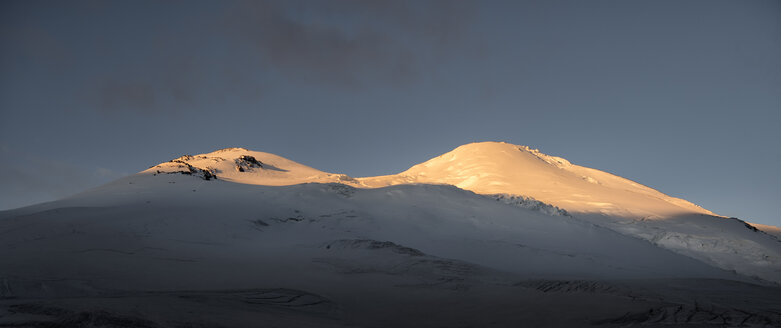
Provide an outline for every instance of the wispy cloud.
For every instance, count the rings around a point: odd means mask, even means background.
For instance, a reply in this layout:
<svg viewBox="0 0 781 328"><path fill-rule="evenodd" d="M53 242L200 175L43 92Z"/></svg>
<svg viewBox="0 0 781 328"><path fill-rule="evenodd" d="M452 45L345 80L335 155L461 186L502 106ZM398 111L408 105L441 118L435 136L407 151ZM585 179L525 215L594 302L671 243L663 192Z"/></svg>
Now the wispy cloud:
<svg viewBox="0 0 781 328"><path fill-rule="evenodd" d="M88 104L107 113L122 111L148 113L195 103L202 104L219 103L228 98L258 99L270 85L278 83L280 79L299 84L352 90L375 86L391 87L409 84L426 75L445 57L454 53L474 10L468 2L436 0L427 1L272 1L81 3L64 6L17 6L7 15L15 20L2 30L2 44L12 57L35 61L38 67L56 67L67 72L68 81L65 87L79 89L77 104ZM127 19L125 11L143 12L144 22ZM55 24L45 19L52 10L62 22Z"/></svg>
<svg viewBox="0 0 781 328"><path fill-rule="evenodd" d="M354 87L363 83L399 83L413 80L431 64L430 60L440 60L460 38L465 25L469 24L470 11L467 3L454 1L407 2L353 1L318 2L307 1L293 2L243 2L230 9L225 16L227 30L236 32L254 45L261 59L286 76L297 79Z"/></svg>

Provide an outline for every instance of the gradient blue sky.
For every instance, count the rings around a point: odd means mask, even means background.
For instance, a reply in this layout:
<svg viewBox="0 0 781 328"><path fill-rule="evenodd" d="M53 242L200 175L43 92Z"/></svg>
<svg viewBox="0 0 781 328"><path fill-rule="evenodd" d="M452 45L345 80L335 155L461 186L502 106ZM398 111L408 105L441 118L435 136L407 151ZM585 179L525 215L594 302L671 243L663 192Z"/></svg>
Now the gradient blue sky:
<svg viewBox="0 0 781 328"><path fill-rule="evenodd" d="M235 146L274 153L325 171L361 176L396 173L467 142L494 140L528 145L579 164L614 173L689 200L721 214L761 223L781 225L778 205L781 200L781 3L777 1L412 1L408 2L326 1L2 1L0 9L0 210L62 197L179 156Z"/></svg>

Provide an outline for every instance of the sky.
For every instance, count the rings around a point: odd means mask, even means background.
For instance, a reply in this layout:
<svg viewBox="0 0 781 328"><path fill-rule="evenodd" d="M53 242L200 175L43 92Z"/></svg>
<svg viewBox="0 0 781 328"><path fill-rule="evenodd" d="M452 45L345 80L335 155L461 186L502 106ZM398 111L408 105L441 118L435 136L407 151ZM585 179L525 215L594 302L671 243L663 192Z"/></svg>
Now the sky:
<svg viewBox="0 0 781 328"><path fill-rule="evenodd" d="M578 164L617 174L702 206L717 213L759 223L780 225L781 172L781 2L777 1L354 1L0 1L0 210L53 200L91 188L185 154L199 154L231 146L273 153L325 171L358 176L393 174L469 142L498 141L527 145Z"/></svg>

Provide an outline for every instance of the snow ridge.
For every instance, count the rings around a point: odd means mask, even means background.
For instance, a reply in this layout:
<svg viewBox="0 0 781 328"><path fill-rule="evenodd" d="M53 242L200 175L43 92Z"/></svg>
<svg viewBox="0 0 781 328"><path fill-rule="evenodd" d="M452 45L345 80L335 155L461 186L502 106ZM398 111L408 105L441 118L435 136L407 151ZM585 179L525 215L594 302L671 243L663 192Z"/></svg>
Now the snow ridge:
<svg viewBox="0 0 781 328"><path fill-rule="evenodd" d="M552 216L570 216L566 211L558 207L542 202L530 197L520 195L500 194L496 194L492 195L486 195L498 201L506 204L520 207L536 211Z"/></svg>
<svg viewBox="0 0 781 328"><path fill-rule="evenodd" d="M554 165L558 167L569 167L573 165L567 160L563 158L554 156L547 155L541 152L537 149L532 148L528 146L518 145L519 150L528 152L533 155L550 164Z"/></svg>

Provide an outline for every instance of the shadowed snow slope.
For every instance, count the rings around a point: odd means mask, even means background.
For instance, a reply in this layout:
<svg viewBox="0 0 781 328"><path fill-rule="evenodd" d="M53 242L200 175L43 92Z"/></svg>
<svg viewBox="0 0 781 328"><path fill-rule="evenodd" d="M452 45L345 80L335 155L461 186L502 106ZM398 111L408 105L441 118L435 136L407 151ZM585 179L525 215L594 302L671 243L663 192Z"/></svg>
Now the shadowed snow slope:
<svg viewBox="0 0 781 328"><path fill-rule="evenodd" d="M140 327L202 326L246 327L261 319L283 326L329 326L335 322L349 326L451 326L470 321L473 326L517 326L561 312L555 308L582 309L558 317L556 326L582 326L590 320L612 320L630 311L644 313L653 308L671 305L650 292L644 295L613 293L612 281L647 281L663 279L692 279L716 282L728 280L761 283L569 216L553 216L446 185L401 185L367 190L343 185L311 183L288 186L261 186L202 179L187 174L138 174L68 199L0 213L0 314L0 326L63 326ZM575 285L548 298L538 285ZM83 317L84 312L103 319L76 325L71 321ZM591 285L607 286L592 296ZM550 318L534 326L555 326ZM760 308L740 308L753 313L764 309ZM118 323L99 325L104 319ZM535 309L518 313L518 307ZM536 304L545 296L545 307Z"/></svg>
<svg viewBox="0 0 781 328"><path fill-rule="evenodd" d="M164 176L138 175L123 179L99 189L37 208L25 208L15 213L3 212L2 231L14 230L3 237L4 246L11 248L3 255L18 254L20 262L32 266L30 254L64 253L61 258L126 254L146 255L182 259L209 256L189 249L188 243L200 245L226 245L216 257L222 258L240 249L269 251L267 247L310 252L310 248L335 240L367 239L392 242L430 255L470 262L486 267L531 277L611 277L615 278L686 277L733 278L737 276L633 238L567 216L549 216L537 211L511 205L450 186L440 185L403 185L372 189L356 189L337 184L305 184L280 187L241 185L218 180L206 182L188 176L176 175ZM33 272L19 271L14 275L27 276ZM101 245L84 235L99 238Z"/></svg>

